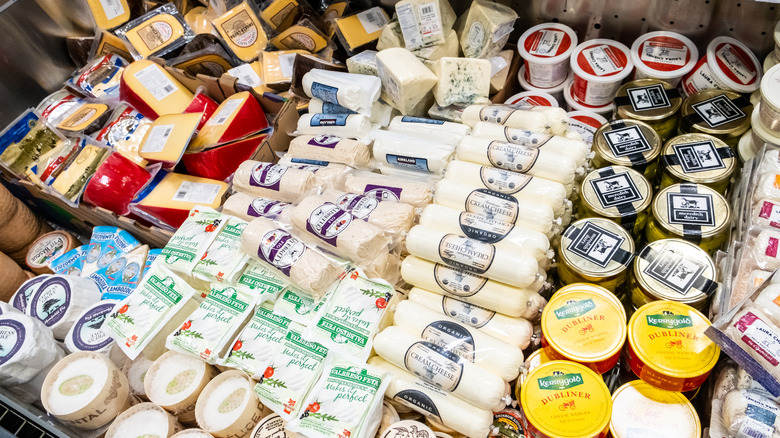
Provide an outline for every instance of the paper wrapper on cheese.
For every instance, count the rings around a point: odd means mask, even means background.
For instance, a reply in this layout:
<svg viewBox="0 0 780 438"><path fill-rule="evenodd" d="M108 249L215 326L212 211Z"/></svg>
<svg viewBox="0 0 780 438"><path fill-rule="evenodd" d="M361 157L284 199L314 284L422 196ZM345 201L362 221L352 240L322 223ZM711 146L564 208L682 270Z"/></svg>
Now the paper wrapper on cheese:
<svg viewBox="0 0 780 438"><path fill-rule="evenodd" d="M141 436L146 436L169 437L185 428L174 417L159 406L153 403L140 403L130 408L119 415L110 426L105 435L105 438L135 438Z"/></svg>
<svg viewBox="0 0 780 438"><path fill-rule="evenodd" d="M373 103L377 101L380 94L382 83L376 76L338 72L319 69L312 69L303 76L303 90L310 97L319 99L325 102L334 103L353 111L369 116Z"/></svg>
<svg viewBox="0 0 780 438"><path fill-rule="evenodd" d="M394 314L395 326L399 327L411 334L443 347L449 349L462 358L494 373L506 381L510 381L517 377L523 362L523 351L465 325L413 302L407 300L399 303Z"/></svg>
<svg viewBox="0 0 780 438"><path fill-rule="evenodd" d="M370 164L371 154L368 145L355 140L329 136L325 135L319 136L306 135L294 138L291 140L287 154L291 157L304 159L325 161L333 163L342 163L354 167L366 167Z"/></svg>
<svg viewBox="0 0 780 438"><path fill-rule="evenodd" d="M264 218L257 218L249 223L242 236L242 251L251 257L266 263L277 270L294 283L309 293L318 301L338 278L341 273L341 269L317 251L307 246L301 241L282 229L272 221Z"/></svg>
<svg viewBox="0 0 780 438"><path fill-rule="evenodd" d="M352 172L347 175L343 188L348 192L359 194L382 201L399 202L409 204L415 207L421 208L431 203L433 196L432 184L425 179L405 179L366 172Z"/></svg>
<svg viewBox="0 0 780 438"><path fill-rule="evenodd" d="M377 334L374 340L374 348L379 356L391 363L417 376L423 380L457 396L480 409L495 410L506 406L504 399L505 383L503 379L463 359L450 349L441 347L412 335L393 325Z"/></svg>
<svg viewBox="0 0 780 438"><path fill-rule="evenodd" d="M51 364L57 356L59 349L52 335L51 330L38 320L23 314L14 312L7 312L0 315L0 338L3 351L7 353L0 364L0 385L7 387L26 383Z"/></svg>
<svg viewBox="0 0 780 438"><path fill-rule="evenodd" d="M414 376L379 357L375 357L367 361L370 365L389 372L392 376L385 397L412 409L469 437L483 437L489 434L493 421L493 415L491 411L477 408L453 395L438 390L433 387L422 382Z"/></svg>
<svg viewBox="0 0 780 438"><path fill-rule="evenodd" d="M344 138L355 139L364 143L370 142L370 134L372 127L369 117L361 114L330 114L318 113L312 114L303 114L298 121L296 135L332 136L336 136Z"/></svg>
<svg viewBox="0 0 780 438"><path fill-rule="evenodd" d="M520 317L531 320L539 316L546 301L534 290L514 287L482 277L465 270L434 263L414 256L409 256L404 259L401 265L401 274L404 281L410 284L446 297L451 297L459 300L513 317Z"/></svg>
<svg viewBox="0 0 780 438"><path fill-rule="evenodd" d="M243 371L231 370L223 373L214 378L202 391L195 406L195 415L200 428L218 438L239 437L244 437L252 430L262 417L263 406L253 395L253 382Z"/></svg>
<svg viewBox="0 0 780 438"><path fill-rule="evenodd" d="M584 141L571 139L564 136L539 133L528 130L508 127L494 123L484 122L477 122L471 132L471 136L527 146L538 147L543 147L559 154L566 155L574 158L579 165L584 165L589 157L591 152L589 146Z"/></svg>
<svg viewBox="0 0 780 438"><path fill-rule="evenodd" d="M408 294L409 300L432 310L446 315L468 326L476 328L480 332L487 334L518 348L523 349L527 348L531 341L534 332L532 323L528 320L523 318L515 318L453 298L443 296L429 291L414 287Z"/></svg>
<svg viewBox="0 0 780 438"><path fill-rule="evenodd" d="M288 203L260 197L256 197L239 192L238 191L226 200L223 206L222 212L245 220L250 221L258 217L263 217L271 219L276 219L292 205Z"/></svg>
<svg viewBox="0 0 780 438"><path fill-rule="evenodd" d="M116 300L106 299L93 304L82 311L70 329L66 336L64 341L66 349L71 353L82 352L80 351L99 353L108 356L114 342L112 338L102 331L102 325L107 315L112 311L118 301Z"/></svg>
<svg viewBox="0 0 780 438"><path fill-rule="evenodd" d="M493 123L513 128L522 129L542 133L550 133L549 123L544 113L533 111L529 108L519 108L508 105L471 105L464 109L461 117L462 123L474 129L477 122L486 122Z"/></svg>
<svg viewBox="0 0 780 438"><path fill-rule="evenodd" d="M378 130L374 132L373 155L375 159L381 163L402 169L435 173L443 172L454 153L454 146L429 140L392 132Z"/></svg>
<svg viewBox="0 0 780 438"><path fill-rule="evenodd" d="M107 356L90 352L79 352L70 355L56 364L48 374L44 382L41 394L42 403L49 413L68 426L83 430L94 430L107 424L126 408L129 392L128 380L125 376Z"/></svg>
<svg viewBox="0 0 780 438"><path fill-rule="evenodd" d="M443 179L437 183L436 190L435 203L455 209L464 209L468 212L480 214L499 221L513 224L520 227L540 232L551 238L559 231L553 210L549 205L529 200L520 200L516 197L487 189L475 189L465 184L448 179Z"/></svg>
<svg viewBox="0 0 780 438"><path fill-rule="evenodd" d="M332 189L327 189L321 194L325 199L338 205L341 209L349 212L359 219L366 221L385 231L387 235L397 236L408 231L413 226L416 214L414 209L411 205L397 202L380 201L375 198L351 193L346 193Z"/></svg>
<svg viewBox="0 0 780 438"><path fill-rule="evenodd" d="M359 219L322 196L309 196L301 201L301 203L293 208L291 216L292 222L297 229L315 236L323 247L356 263L377 258L380 253L389 251L390 242L381 229L365 221Z"/></svg>
<svg viewBox="0 0 780 438"><path fill-rule="evenodd" d="M42 321L46 325L51 328L55 338L63 340L83 310L100 300L101 292L93 280L67 275L56 275L48 278L30 298L27 313L31 316Z"/></svg>
<svg viewBox="0 0 780 438"><path fill-rule="evenodd" d="M461 124L426 118L422 118L407 116L397 116L392 119L387 130L402 134L432 141L456 146L461 139L470 133L471 128L465 125Z"/></svg>
<svg viewBox="0 0 780 438"><path fill-rule="evenodd" d="M195 404L201 392L212 378L219 373L216 369L199 358L170 351L158 358L147 371L144 380L144 386L145 392L150 401L162 407L176 417L182 424L195 424Z"/></svg>
<svg viewBox="0 0 780 438"><path fill-rule="evenodd" d="M312 171L292 168L282 165L248 160L241 164L234 175L233 184L236 189L246 194L287 202L295 203L315 188L315 177Z"/></svg>

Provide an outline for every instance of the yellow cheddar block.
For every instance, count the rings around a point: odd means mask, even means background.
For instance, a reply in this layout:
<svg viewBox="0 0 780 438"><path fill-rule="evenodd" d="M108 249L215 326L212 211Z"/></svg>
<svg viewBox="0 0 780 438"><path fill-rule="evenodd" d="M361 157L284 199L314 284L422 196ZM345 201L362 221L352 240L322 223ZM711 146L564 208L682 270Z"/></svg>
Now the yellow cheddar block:
<svg viewBox="0 0 780 438"><path fill-rule="evenodd" d="M349 3L347 2L336 2L327 7L322 16L322 19L326 35L330 38L334 36L336 29L336 21L343 16Z"/></svg>
<svg viewBox="0 0 780 438"><path fill-rule="evenodd" d="M270 41L274 46L281 50L305 50L314 53L324 49L328 44L328 40L326 36L316 29L316 27L307 20L302 21L286 30Z"/></svg>
<svg viewBox="0 0 780 438"><path fill-rule="evenodd" d="M261 12L260 16L271 28L277 31L283 31L290 27L294 22L296 18L299 4L296 0L275 0Z"/></svg>
<svg viewBox="0 0 780 438"><path fill-rule="evenodd" d="M283 88L288 87L292 79L292 75L293 65L296 54L307 54L308 52L304 50L290 50L286 51L264 52L262 59L262 76L264 83L268 86L276 88Z"/></svg>
<svg viewBox="0 0 780 438"><path fill-rule="evenodd" d="M262 27L260 22L255 13L246 3L242 3L213 21L214 26L237 57L246 62L256 59L267 45L268 39L266 34Z"/></svg>
<svg viewBox="0 0 780 438"><path fill-rule="evenodd" d="M123 98L145 116L155 119L162 115L183 113L195 96L159 65L151 61L142 60L134 62L124 69L122 80L122 94Z"/></svg>
<svg viewBox="0 0 780 438"><path fill-rule="evenodd" d="M173 114L161 116L155 121L147 132L141 144L139 155L146 160L171 164L177 163L181 158L197 128L201 118L201 113L193 113L189 114Z"/></svg>
<svg viewBox="0 0 780 438"><path fill-rule="evenodd" d="M130 17L130 11L127 0L86 0L98 28L105 29L113 29L128 21Z"/></svg>
<svg viewBox="0 0 780 438"><path fill-rule="evenodd" d="M174 43L185 35L185 28L177 18L172 15L165 13L160 13L151 16L140 24L125 31L123 36L129 43L141 58L147 58L152 55L163 50Z"/></svg>
<svg viewBox="0 0 780 438"><path fill-rule="evenodd" d="M360 47L378 40L385 25L389 23L389 18L385 12L379 7L375 7L347 17L336 20L338 36L349 51L353 51Z"/></svg>
<svg viewBox="0 0 780 438"><path fill-rule="evenodd" d="M215 77L219 77L233 67L224 57L214 53L207 53L178 63L174 63L172 66L179 69L184 70L194 75L197 74L202 74Z"/></svg>
<svg viewBox="0 0 780 438"><path fill-rule="evenodd" d="M204 6L200 6L192 9L184 15L184 19L188 26L197 34L213 34L214 28L210 20L206 14L207 10Z"/></svg>

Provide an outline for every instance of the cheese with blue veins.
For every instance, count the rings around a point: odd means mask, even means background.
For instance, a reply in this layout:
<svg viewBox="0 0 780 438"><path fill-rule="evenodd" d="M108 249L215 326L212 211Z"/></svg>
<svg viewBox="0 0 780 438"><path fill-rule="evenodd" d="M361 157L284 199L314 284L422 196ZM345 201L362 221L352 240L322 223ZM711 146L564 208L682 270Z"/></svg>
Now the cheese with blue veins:
<svg viewBox="0 0 780 438"><path fill-rule="evenodd" d="M438 105L445 106L456 104L467 104L488 103L488 97L490 89L491 67L490 60L478 59L443 57L434 63L433 70L438 80L434 88L434 96Z"/></svg>

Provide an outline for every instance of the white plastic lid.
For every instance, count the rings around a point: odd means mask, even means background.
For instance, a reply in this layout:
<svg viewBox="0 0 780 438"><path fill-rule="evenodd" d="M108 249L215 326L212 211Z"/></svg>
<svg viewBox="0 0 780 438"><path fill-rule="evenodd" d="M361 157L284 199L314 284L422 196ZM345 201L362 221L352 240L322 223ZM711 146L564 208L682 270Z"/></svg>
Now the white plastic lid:
<svg viewBox="0 0 780 438"><path fill-rule="evenodd" d="M535 87L527 82L525 78L526 66L522 65L518 73L518 80L522 88L526 91L541 92L548 93L554 95L562 92L567 82L571 81L573 77L573 72L570 71L568 76L564 82L555 87L549 88L543 88Z"/></svg>
<svg viewBox="0 0 780 438"><path fill-rule="evenodd" d="M649 77L660 79L671 79L680 77L688 73L693 69L699 58L698 50L693 42L685 36L674 32L662 31L655 31L643 35L636 39L631 47L631 56L635 67Z"/></svg>
<svg viewBox="0 0 780 438"><path fill-rule="evenodd" d="M771 51L765 58L763 64L763 71L765 75L767 73L769 69L776 65L780 62L775 55L775 51Z"/></svg>
<svg viewBox="0 0 780 438"><path fill-rule="evenodd" d="M760 88L762 102L767 102L770 108L776 111L780 108L780 65L776 65L769 69L763 77L761 81Z"/></svg>
<svg viewBox="0 0 780 438"><path fill-rule="evenodd" d="M589 81L603 83L610 83L622 81L632 72L633 64L628 47L614 40L602 39L594 39L582 43L576 47L570 61L571 67L575 74Z"/></svg>
<svg viewBox="0 0 780 438"><path fill-rule="evenodd" d="M572 88L573 80L566 83L563 93L564 98L568 106L571 111L579 111L592 112L601 115L607 115L612 113L614 109L614 103L611 102L607 105L600 107L589 106L576 100L572 94Z"/></svg>
<svg viewBox="0 0 780 438"><path fill-rule="evenodd" d="M555 107L559 107L559 104L555 98L550 94L545 92L529 91L525 91L514 95L507 99L504 104L524 106L534 106Z"/></svg>
<svg viewBox="0 0 780 438"><path fill-rule="evenodd" d="M761 103L757 104L759 105L755 105L753 111L751 115L751 127L755 136L756 136L763 140L764 142L775 145L780 145L780 138L769 131L765 128L761 122L760 113L760 109ZM760 147L761 145L757 145Z"/></svg>
<svg viewBox="0 0 780 438"><path fill-rule="evenodd" d="M733 38L721 36L712 40L707 48L707 62L710 68L719 81L735 91L743 93L750 93L759 88L763 72L762 66L751 50L740 42Z"/></svg>
<svg viewBox="0 0 780 438"><path fill-rule="evenodd" d="M576 33L569 27L565 25L556 23L545 23L533 27L524 32L519 39L517 45L519 55L524 59L535 63L544 64L555 64L566 61L571 55L578 43L578 39Z"/></svg>
<svg viewBox="0 0 780 438"><path fill-rule="evenodd" d="M747 132L740 137L738 144L738 153L740 160L744 163L753 158L756 154L756 148L753 144L752 139L752 130L748 130Z"/></svg>

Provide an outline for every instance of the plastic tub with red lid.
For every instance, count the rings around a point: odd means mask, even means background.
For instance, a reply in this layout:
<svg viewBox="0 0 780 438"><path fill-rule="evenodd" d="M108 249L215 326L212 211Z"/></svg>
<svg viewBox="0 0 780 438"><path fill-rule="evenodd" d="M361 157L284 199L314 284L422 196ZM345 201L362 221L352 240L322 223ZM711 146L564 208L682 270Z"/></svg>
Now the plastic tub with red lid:
<svg viewBox="0 0 780 438"><path fill-rule="evenodd" d="M675 86L679 83L681 78L693 69L698 60L698 51L694 43L686 37L675 32L658 31L645 34L636 39L631 48L631 55L635 68L634 79L641 79L648 78L665 80Z"/></svg>
<svg viewBox="0 0 780 438"><path fill-rule="evenodd" d="M606 118L598 114L587 111L572 111L567 113L569 120L569 131L573 131L579 133L583 140L588 144L592 144L595 133L600 127L609 122Z"/></svg>
<svg viewBox="0 0 780 438"><path fill-rule="evenodd" d="M519 55L524 59L526 68L525 75L525 80L534 87L543 88L552 88L564 84L569 74L569 59L578 43L577 35L572 29L565 25L553 23L546 23L532 27L522 34L517 44Z"/></svg>
<svg viewBox="0 0 780 438"><path fill-rule="evenodd" d="M602 107L610 104L622 82L634 70L629 48L616 41L605 39L594 39L582 43L576 47L571 57L570 64L574 73L574 79L571 94L579 103L594 107Z"/></svg>
<svg viewBox="0 0 780 438"><path fill-rule="evenodd" d="M525 91L514 95L507 99L504 103L510 105L529 106L559 107L559 104L555 97L548 93L540 91Z"/></svg>
<svg viewBox="0 0 780 438"><path fill-rule="evenodd" d="M580 102L573 96L573 90L574 80L566 84L564 88L564 99L567 105L567 111L581 111L592 112L606 117L610 117L614 110L614 103L610 100L607 105L597 106L592 106Z"/></svg>
<svg viewBox="0 0 780 438"><path fill-rule="evenodd" d="M555 87L551 88L541 88L533 86L525 80L525 65L522 65L518 73L518 80L523 90L531 92L542 92L547 93L554 97L556 101L560 104L564 103L563 92L564 88L568 82L571 82L573 78L573 73L570 71L566 81Z"/></svg>
<svg viewBox="0 0 780 438"><path fill-rule="evenodd" d="M742 93L751 93L759 88L763 71L762 65L750 49L735 39L721 36L714 39L709 44L705 55L699 61L691 72L682 79L682 87L685 93L689 96L699 91L710 89L732 90Z"/></svg>

